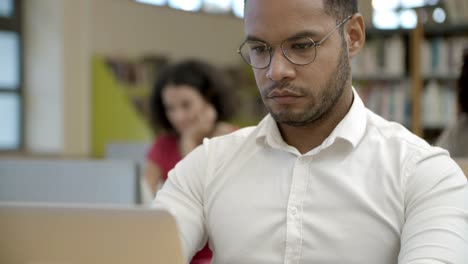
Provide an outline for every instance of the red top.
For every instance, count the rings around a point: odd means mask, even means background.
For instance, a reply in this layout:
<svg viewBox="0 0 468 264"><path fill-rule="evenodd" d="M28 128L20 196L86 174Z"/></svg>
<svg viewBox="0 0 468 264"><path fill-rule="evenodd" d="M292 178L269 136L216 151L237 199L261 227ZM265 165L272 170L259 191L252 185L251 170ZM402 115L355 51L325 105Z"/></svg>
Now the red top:
<svg viewBox="0 0 468 264"><path fill-rule="evenodd" d="M178 139L175 135L169 134L163 134L157 138L149 150L146 157L149 160L158 165L162 173L161 177L164 182L167 178L167 174L182 158L178 146Z"/></svg>
<svg viewBox="0 0 468 264"><path fill-rule="evenodd" d="M162 174L162 180L164 181L167 179L168 173L182 158L179 149L178 144L178 140L177 136L170 134L163 134L157 138L147 153L146 158L151 161L158 165L161 170ZM192 258L191 264L207 264L211 263L212 253L207 244L207 245Z"/></svg>

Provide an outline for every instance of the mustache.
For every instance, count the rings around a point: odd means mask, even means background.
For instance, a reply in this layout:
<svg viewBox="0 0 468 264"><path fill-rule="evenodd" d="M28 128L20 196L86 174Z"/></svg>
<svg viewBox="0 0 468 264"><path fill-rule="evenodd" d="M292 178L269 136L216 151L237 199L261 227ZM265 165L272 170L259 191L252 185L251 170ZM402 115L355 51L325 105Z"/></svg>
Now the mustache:
<svg viewBox="0 0 468 264"><path fill-rule="evenodd" d="M305 90L300 87L294 85L290 82L273 82L273 83L266 87L266 89L264 89L262 93L265 95L267 95L271 93L275 90L286 90L292 93L299 94L305 94Z"/></svg>

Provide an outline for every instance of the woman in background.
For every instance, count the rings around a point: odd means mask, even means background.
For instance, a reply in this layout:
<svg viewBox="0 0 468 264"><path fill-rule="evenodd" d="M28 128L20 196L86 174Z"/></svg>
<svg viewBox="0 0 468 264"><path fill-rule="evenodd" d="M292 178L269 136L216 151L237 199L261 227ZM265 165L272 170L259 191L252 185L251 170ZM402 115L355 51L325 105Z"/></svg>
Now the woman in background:
<svg viewBox="0 0 468 264"><path fill-rule="evenodd" d="M217 136L229 133L237 128L225 122L233 115L233 108L230 84L222 73L207 63L195 60L187 60L167 67L161 73L159 78L156 82L150 101L150 109L153 125L155 130L163 132L158 135L148 153L145 171L145 178L154 196L158 189L167 178L168 172L186 155L196 147L202 143L203 138ZM212 254L206 245L205 248L196 254L192 260L192 264L210 263Z"/></svg>
<svg viewBox="0 0 468 264"><path fill-rule="evenodd" d="M456 158L463 157L468 157L468 49L465 49L463 57L463 64L460 76L458 80L457 91L457 95L459 111L459 115L456 123L444 130L435 145L442 147L448 150L451 156Z"/></svg>

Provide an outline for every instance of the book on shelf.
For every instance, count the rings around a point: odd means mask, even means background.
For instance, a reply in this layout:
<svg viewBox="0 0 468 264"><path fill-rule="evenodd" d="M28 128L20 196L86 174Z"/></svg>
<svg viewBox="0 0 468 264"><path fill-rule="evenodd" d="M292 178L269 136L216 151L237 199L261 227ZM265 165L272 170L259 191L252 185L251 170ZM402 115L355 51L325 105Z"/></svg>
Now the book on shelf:
<svg viewBox="0 0 468 264"><path fill-rule="evenodd" d="M468 22L468 1L464 0L445 0L444 3L447 10L448 16L449 21L453 24L457 24L466 23L467 20Z"/></svg>
<svg viewBox="0 0 468 264"><path fill-rule="evenodd" d="M406 71L405 61L406 51L403 37L399 35L393 35L389 37L375 37L368 40L361 53L361 54L352 59L352 64L353 74L357 79L374 78L378 76L382 79L386 77L391 78L398 78L404 76Z"/></svg>
<svg viewBox="0 0 468 264"><path fill-rule="evenodd" d="M444 38L440 37L434 38L428 38L423 41L421 49L421 71L424 76L428 77L433 76L437 76L440 78L446 77L455 78L459 74L461 67L461 62L463 51L468 45L468 37L458 36L456 37Z"/></svg>
<svg viewBox="0 0 468 264"><path fill-rule="evenodd" d="M406 126L410 124L411 118L410 81L391 82L387 81L380 81L378 82L358 82L354 84L357 91L365 104L369 109L388 120L397 122ZM422 97L422 123L424 128L438 129L442 129L456 120L456 90L454 84L440 82L434 79L427 82L423 90Z"/></svg>
<svg viewBox="0 0 468 264"><path fill-rule="evenodd" d="M409 90L410 85L408 80L403 80L399 81L388 81L366 82L356 82L354 85L365 105L372 111L388 120L397 122L406 126L408 126L411 119L411 107Z"/></svg>
<svg viewBox="0 0 468 264"><path fill-rule="evenodd" d="M456 115L456 95L455 90L453 86L441 85L438 81L434 80L430 80L424 88L423 95L423 101L422 105L423 109L423 126L426 128L437 128L442 129L450 124L455 121Z"/></svg>

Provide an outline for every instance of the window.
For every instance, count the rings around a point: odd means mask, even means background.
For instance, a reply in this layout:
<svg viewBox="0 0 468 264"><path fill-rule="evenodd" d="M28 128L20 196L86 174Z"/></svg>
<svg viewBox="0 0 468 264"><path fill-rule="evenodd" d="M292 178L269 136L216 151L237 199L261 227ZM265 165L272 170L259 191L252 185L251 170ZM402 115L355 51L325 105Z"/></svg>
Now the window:
<svg viewBox="0 0 468 264"><path fill-rule="evenodd" d="M0 61L0 86L4 89L13 90L18 89L19 85L19 42L18 33L14 32L0 30L0 58L2 58Z"/></svg>
<svg viewBox="0 0 468 264"><path fill-rule="evenodd" d="M22 90L21 75L22 77L21 52L21 37L19 8L20 0L0 0L0 93L0 151L19 150L22 144Z"/></svg>
<svg viewBox="0 0 468 264"><path fill-rule="evenodd" d="M154 5L159 6L163 6L167 4L167 0L135 0L135 1L140 3Z"/></svg>
<svg viewBox="0 0 468 264"><path fill-rule="evenodd" d="M373 11L373 16L372 20L375 27L381 29L413 28L416 26L418 20L417 13L414 8L425 7L435 7L422 10L422 14L423 22L432 21L435 23L444 23L446 19L446 14L444 9L438 6L441 1L437 0L372 0Z"/></svg>
<svg viewBox="0 0 468 264"><path fill-rule="evenodd" d="M0 17L8 17L12 16L13 10L13 0L0 0Z"/></svg>
<svg viewBox="0 0 468 264"><path fill-rule="evenodd" d="M243 18L244 6L244 0L133 0L139 3L154 5L159 6L168 6L172 8L187 11L193 12L197 12L201 10L208 13L223 14L232 14L239 18Z"/></svg>
<svg viewBox="0 0 468 264"><path fill-rule="evenodd" d="M175 9L179 9L181 10L194 12L199 11L202 6L203 2L202 0L169 0L169 6Z"/></svg>
<svg viewBox="0 0 468 264"><path fill-rule="evenodd" d="M0 150L9 150L18 149L20 142L20 100L19 96L12 93L0 93L0 127L3 129L0 129Z"/></svg>
<svg viewBox="0 0 468 264"><path fill-rule="evenodd" d="M229 13L231 10L231 0L205 0L203 6L203 10L210 13Z"/></svg>
<svg viewBox="0 0 468 264"><path fill-rule="evenodd" d="M244 16L244 0L232 0L232 7L233 13L236 17L243 18Z"/></svg>

